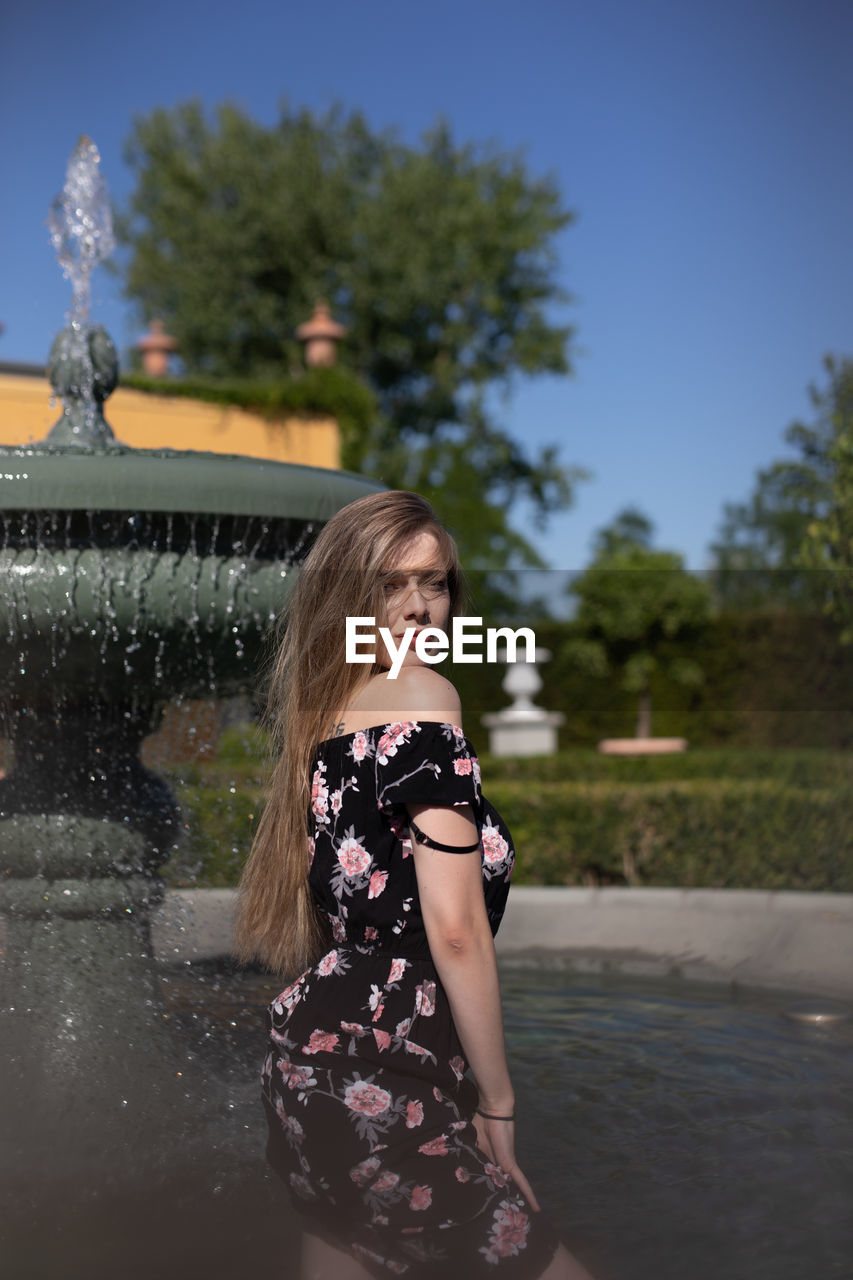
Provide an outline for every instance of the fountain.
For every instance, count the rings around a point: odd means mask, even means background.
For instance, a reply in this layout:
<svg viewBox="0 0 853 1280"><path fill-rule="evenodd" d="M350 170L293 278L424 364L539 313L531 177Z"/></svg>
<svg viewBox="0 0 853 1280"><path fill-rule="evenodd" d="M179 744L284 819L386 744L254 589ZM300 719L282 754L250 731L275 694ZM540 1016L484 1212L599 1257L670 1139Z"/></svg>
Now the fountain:
<svg viewBox="0 0 853 1280"><path fill-rule="evenodd" d="M10 741L15 764L0 785L0 940L3 952L3 1171L16 1205L13 1250L21 1274L49 1275L52 1269L21 1261L59 1223L136 1221L132 1209L153 1186L186 1186L188 1169L203 1167L208 1150L203 1113L218 1106L205 1075L170 1031L150 948L149 912L163 894L157 871L180 838L180 816L168 786L140 763L139 748L174 696L227 696L252 688L263 637L287 593L290 574L321 525L342 505L380 486L353 475L240 457L130 449L116 441L102 409L117 380L117 354L104 328L89 323L90 274L113 247L110 209L96 147L82 137L70 159L66 182L49 215L51 237L73 293L68 321L50 350L49 375L64 411L45 441L30 447L0 447L0 734ZM148 1225L140 1223L120 1244L141 1247ZM56 1274L76 1274L67 1258Z"/></svg>
<svg viewBox="0 0 853 1280"><path fill-rule="evenodd" d="M0 786L0 1029L0 1175L7 1197L0 1225L3 1272L16 1280L141 1280L151 1275L228 1280L257 1270L287 1280L296 1275L296 1229L263 1165L256 1071L263 1050L262 1009L275 992L265 974L226 972L220 963L153 964L148 913L162 896L157 870L176 844L181 823L171 792L139 762L139 745L173 695L226 695L250 687L263 633L314 530L341 505L371 488L357 477L244 459L129 450L114 441L102 408L116 377L115 353L104 331L88 323L88 289L75 287L70 323L54 344L50 375L65 408L48 441L33 447L0 449L0 732L14 744L14 767ZM521 1162L554 1220L573 1243L613 1257L614 1266L592 1272L609 1280L708 1280L721 1274L765 1280L848 1274L853 1245L850 1212L853 1122L848 1086L853 1024L810 1026L794 1021L789 999L675 980L626 980L565 970L558 957L536 970L511 967L504 984L511 1069L517 1082ZM87 280L110 233L95 149L85 141L72 157L63 216L52 221L75 285Z"/></svg>

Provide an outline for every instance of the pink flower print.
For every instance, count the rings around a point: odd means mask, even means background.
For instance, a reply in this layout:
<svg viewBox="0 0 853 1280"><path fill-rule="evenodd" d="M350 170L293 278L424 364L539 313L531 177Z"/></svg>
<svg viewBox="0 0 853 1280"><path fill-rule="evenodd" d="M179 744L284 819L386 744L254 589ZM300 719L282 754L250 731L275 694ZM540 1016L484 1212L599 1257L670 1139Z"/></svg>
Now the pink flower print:
<svg viewBox="0 0 853 1280"><path fill-rule="evenodd" d="M280 1097L276 1097L275 1108L282 1125L292 1137L294 1141L299 1142L304 1138L304 1131L301 1125L297 1119L287 1114L284 1108L283 1103Z"/></svg>
<svg viewBox="0 0 853 1280"><path fill-rule="evenodd" d="M416 989L416 1012L423 1017L429 1017L433 1015L435 1010L435 1001L436 985L434 981L426 979L423 983L418 985Z"/></svg>
<svg viewBox="0 0 853 1280"><path fill-rule="evenodd" d="M388 1225L389 1220L387 1216L382 1214L378 1214L373 1217L372 1222L375 1225Z"/></svg>
<svg viewBox="0 0 853 1280"><path fill-rule="evenodd" d="M377 747L377 759L379 764L387 764L387 758L396 755L398 746L405 742L413 729L415 722L395 722L385 726L385 732L381 735Z"/></svg>
<svg viewBox="0 0 853 1280"><path fill-rule="evenodd" d="M412 1129L421 1125L424 1117L423 1106L419 1100L408 1101L406 1113L406 1127Z"/></svg>
<svg viewBox="0 0 853 1280"><path fill-rule="evenodd" d="M478 759L476 756L471 757L473 776L476 785L479 786L481 782L481 770Z"/></svg>
<svg viewBox="0 0 853 1280"><path fill-rule="evenodd" d="M364 873L370 865L371 857L367 851L354 837L347 837L342 841L337 853L337 857L346 877L352 879L356 878Z"/></svg>
<svg viewBox="0 0 853 1280"><path fill-rule="evenodd" d="M453 761L454 772L458 776L466 776L472 774L472 761L468 758L460 758Z"/></svg>
<svg viewBox="0 0 853 1280"><path fill-rule="evenodd" d="M334 915L331 919L331 927L334 940L339 943L346 942L346 929L342 920Z"/></svg>
<svg viewBox="0 0 853 1280"><path fill-rule="evenodd" d="M405 1038L408 1034L411 1023L411 1019L406 1019L397 1024L395 1033L398 1037Z"/></svg>
<svg viewBox="0 0 853 1280"><path fill-rule="evenodd" d="M420 1153L431 1156L441 1156L449 1154L445 1134L442 1134L437 1137L421 1145L418 1149Z"/></svg>
<svg viewBox="0 0 853 1280"><path fill-rule="evenodd" d="M315 1194L314 1190L307 1178L304 1175L291 1172L290 1177L290 1183L295 1192L303 1198L313 1198Z"/></svg>
<svg viewBox="0 0 853 1280"><path fill-rule="evenodd" d="M376 1044L380 1051L387 1049L390 1046L392 1037L389 1032L377 1028L373 1028L373 1033Z"/></svg>
<svg viewBox="0 0 853 1280"><path fill-rule="evenodd" d="M357 1113L375 1117L385 1112L391 1104L392 1099L390 1093L367 1081L357 1080L346 1089L344 1096L345 1105L352 1111Z"/></svg>
<svg viewBox="0 0 853 1280"><path fill-rule="evenodd" d="M368 742L366 735L363 731L358 731L354 736L352 744L352 753L353 759L357 762L361 762L364 758L367 750Z"/></svg>
<svg viewBox="0 0 853 1280"><path fill-rule="evenodd" d="M351 1034L364 1034L365 1029L361 1024L342 1021L340 1025L343 1032Z"/></svg>
<svg viewBox="0 0 853 1280"><path fill-rule="evenodd" d="M374 940L379 936L376 927L367 925L364 930L364 941L370 941Z"/></svg>
<svg viewBox="0 0 853 1280"><path fill-rule="evenodd" d="M429 1055L430 1051L424 1047L410 1040L405 1040L405 1052L421 1056L423 1060Z"/></svg>
<svg viewBox="0 0 853 1280"><path fill-rule="evenodd" d="M358 1165L350 1170L350 1178L358 1185L364 1185L370 1181L380 1166L380 1161L378 1157L374 1155L365 1159Z"/></svg>
<svg viewBox="0 0 853 1280"><path fill-rule="evenodd" d="M409 1201L411 1210L425 1210L430 1207L432 1200L432 1192L430 1187L425 1185L414 1186Z"/></svg>
<svg viewBox="0 0 853 1280"><path fill-rule="evenodd" d="M496 1188L500 1189L508 1185L509 1178L507 1174L498 1166L492 1163L486 1163L484 1171L487 1177Z"/></svg>
<svg viewBox="0 0 853 1280"><path fill-rule="evenodd" d="M380 1016L383 1006L383 991L375 984L371 984L371 993L369 999L369 1006L370 1010L376 1012L378 1009ZM372 1020L374 1021L378 1020L378 1015Z"/></svg>
<svg viewBox="0 0 853 1280"><path fill-rule="evenodd" d="M457 1080L461 1080L465 1072L465 1064L464 1059L460 1056L456 1056L449 1061L449 1064Z"/></svg>
<svg viewBox="0 0 853 1280"><path fill-rule="evenodd" d="M459 1166L455 1171L455 1178L461 1183L465 1183L470 1180L470 1172L461 1166Z"/></svg>
<svg viewBox="0 0 853 1280"><path fill-rule="evenodd" d="M442 1103L444 1100L443 1094L441 1092L438 1088L434 1086L433 1091L433 1096L437 1102Z"/></svg>
<svg viewBox="0 0 853 1280"><path fill-rule="evenodd" d="M400 981L404 975L409 962L402 958L393 958L391 964L389 975L386 981L386 986Z"/></svg>
<svg viewBox="0 0 853 1280"><path fill-rule="evenodd" d="M376 899L384 890L388 877L388 872L376 870L372 875L370 879L368 893L368 899Z"/></svg>
<svg viewBox="0 0 853 1280"><path fill-rule="evenodd" d="M481 837L484 859L487 864L493 867L505 862L509 847L507 842L501 835L498 829L489 822L483 828Z"/></svg>
<svg viewBox="0 0 853 1280"><path fill-rule="evenodd" d="M315 841L313 837L308 837L308 851L309 867L312 863L315 855Z"/></svg>
<svg viewBox="0 0 853 1280"><path fill-rule="evenodd" d="M292 1090L301 1090L315 1086L317 1082L314 1076L312 1067L296 1065L285 1059L279 1059L277 1065L288 1088Z"/></svg>
<svg viewBox="0 0 853 1280"><path fill-rule="evenodd" d="M298 1004L302 996L301 985L301 981L297 980L291 984L280 993L274 1002L273 1006L276 1013L281 1015L285 1009L289 1012Z"/></svg>
<svg viewBox="0 0 853 1280"><path fill-rule="evenodd" d="M399 1181L399 1174L386 1170L371 1184L371 1191L380 1194L395 1188Z"/></svg>
<svg viewBox="0 0 853 1280"><path fill-rule="evenodd" d="M320 822L327 822L328 795L329 795L323 776L325 765L321 763L317 770L313 774L311 795L312 799L312 811Z"/></svg>
<svg viewBox="0 0 853 1280"><path fill-rule="evenodd" d="M329 976L334 970L338 962L338 954L337 950L332 950L322 957L316 968L317 975L321 977Z"/></svg>
<svg viewBox="0 0 853 1280"><path fill-rule="evenodd" d="M292 1116L287 1116L283 1118L286 1127L297 1143L304 1138L304 1129L296 1118Z"/></svg>
<svg viewBox="0 0 853 1280"><path fill-rule="evenodd" d="M529 1228L528 1215L509 1201L503 1201L494 1213L494 1224L489 1241L489 1247L480 1249L489 1263L497 1263L501 1257L516 1256L525 1246Z"/></svg>
<svg viewBox="0 0 853 1280"><path fill-rule="evenodd" d="M308 1044L303 1046L302 1052L307 1055L311 1055L322 1052L332 1052L338 1043L339 1037L333 1033L325 1032L319 1029L315 1029L310 1035Z"/></svg>
<svg viewBox="0 0 853 1280"><path fill-rule="evenodd" d="M396 838L401 844L403 858L411 856L412 850L411 841L409 837L407 821L403 818L397 815L392 815L390 822L390 826L393 833Z"/></svg>
<svg viewBox="0 0 853 1280"><path fill-rule="evenodd" d="M331 806L333 814L337 815L339 813L342 806L342 793L339 788L331 793Z"/></svg>

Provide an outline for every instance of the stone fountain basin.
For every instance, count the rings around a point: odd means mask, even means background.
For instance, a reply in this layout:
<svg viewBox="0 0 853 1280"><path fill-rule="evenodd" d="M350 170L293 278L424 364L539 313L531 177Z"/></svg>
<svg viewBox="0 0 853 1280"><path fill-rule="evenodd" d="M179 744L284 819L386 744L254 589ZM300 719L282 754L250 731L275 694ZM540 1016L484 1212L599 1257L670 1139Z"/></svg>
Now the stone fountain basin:
<svg viewBox="0 0 853 1280"><path fill-rule="evenodd" d="M246 688L259 659L261 639L287 596L291 567L303 557L317 531L341 506L383 486L353 474L242 457L177 451L93 450L77 447L0 450L0 574L5 585L0 602L0 637L5 637L3 700L7 707L51 708L61 685L65 707L88 700L95 688L99 697L125 695L130 682L156 685L159 698L230 694Z"/></svg>

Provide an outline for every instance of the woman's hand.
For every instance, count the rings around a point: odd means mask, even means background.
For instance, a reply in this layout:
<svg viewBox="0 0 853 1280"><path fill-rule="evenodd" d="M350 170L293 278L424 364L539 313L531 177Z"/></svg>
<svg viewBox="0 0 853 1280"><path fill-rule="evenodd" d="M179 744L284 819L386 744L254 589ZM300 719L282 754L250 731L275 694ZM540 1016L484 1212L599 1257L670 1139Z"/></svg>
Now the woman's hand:
<svg viewBox="0 0 853 1280"><path fill-rule="evenodd" d="M529 1183L519 1167L514 1153L514 1121L489 1120L476 1113L472 1119L478 1136L478 1145L491 1161L509 1175L530 1203L534 1211L538 1212L540 1207Z"/></svg>

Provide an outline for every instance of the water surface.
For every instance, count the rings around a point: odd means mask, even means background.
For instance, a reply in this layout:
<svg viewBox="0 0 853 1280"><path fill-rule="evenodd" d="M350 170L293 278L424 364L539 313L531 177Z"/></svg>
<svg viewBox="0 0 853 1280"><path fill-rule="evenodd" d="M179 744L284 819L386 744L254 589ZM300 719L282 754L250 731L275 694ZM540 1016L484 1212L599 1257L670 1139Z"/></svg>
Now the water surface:
<svg viewBox="0 0 853 1280"><path fill-rule="evenodd" d="M797 997L668 980L576 974L567 969L503 966L503 988L510 1063L518 1094L518 1141L522 1166L568 1243L611 1277L644 1280L806 1280L812 1277L853 1277L853 1021L823 1028L798 1025L784 1016ZM171 1013L214 1071L233 1086L230 1126L244 1159L260 1147L262 1128L255 1106L253 1073L263 1050L262 1009L275 990L269 978L254 973L225 976L200 967L168 975ZM228 1144L218 1154L226 1184Z"/></svg>

